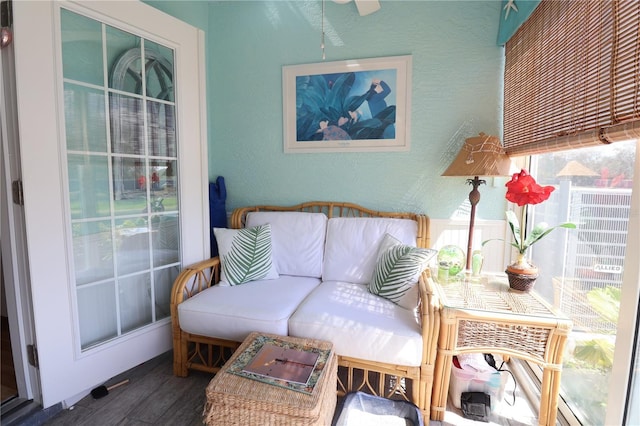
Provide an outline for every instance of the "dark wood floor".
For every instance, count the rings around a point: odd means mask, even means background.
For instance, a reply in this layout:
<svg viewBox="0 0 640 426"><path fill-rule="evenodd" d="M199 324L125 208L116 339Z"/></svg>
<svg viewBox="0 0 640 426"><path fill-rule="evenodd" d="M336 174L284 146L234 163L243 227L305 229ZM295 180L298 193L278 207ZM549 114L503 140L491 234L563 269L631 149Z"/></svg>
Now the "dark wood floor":
<svg viewBox="0 0 640 426"><path fill-rule="evenodd" d="M121 375L106 383L107 387L128 378L128 383L111 390L106 396L96 399L89 395L78 402L70 409L66 409L44 423L46 425L125 425L129 426L142 425L202 425L202 414L204 407L206 386L213 376L205 373L191 372L188 378L175 377L172 373L172 354L168 352Z"/></svg>
<svg viewBox="0 0 640 426"><path fill-rule="evenodd" d="M107 386L129 378L129 383L111 390L107 396L96 400L90 395L81 400L70 409L63 410L46 421L35 423L53 426L62 425L85 425L90 426L114 425L133 426L158 425L201 426L204 406L206 388L213 375L191 371L187 378L179 378L172 375L172 353L168 352L108 381ZM517 403L514 407L504 403L499 413L491 414L490 425L527 426L537 424L536 416L525 397L518 391ZM471 421L462 417L460 411L449 405L443 422L429 421L428 426L448 426L487 425L487 423ZM507 385L509 393L512 385ZM263 425L245 425L249 426L265 426Z"/></svg>

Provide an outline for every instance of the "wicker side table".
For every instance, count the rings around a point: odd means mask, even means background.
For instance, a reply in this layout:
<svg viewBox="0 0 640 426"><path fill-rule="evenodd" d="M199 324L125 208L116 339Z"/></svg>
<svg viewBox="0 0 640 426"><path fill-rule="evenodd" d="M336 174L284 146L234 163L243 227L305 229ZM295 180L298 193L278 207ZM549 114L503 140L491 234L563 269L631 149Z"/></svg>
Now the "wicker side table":
<svg viewBox="0 0 640 426"><path fill-rule="evenodd" d="M315 425L330 426L337 403L337 357L332 351L327 360L325 367L311 394L304 393L243 377L228 371L235 361L251 344L258 336L268 336L287 342L314 347L325 350L332 350L332 343L324 341L272 335L261 333L251 333L206 387L205 424L218 426L235 425L274 425L301 426Z"/></svg>
<svg viewBox="0 0 640 426"><path fill-rule="evenodd" d="M442 304L439 341L436 360L431 413L431 420L444 420L453 355L472 352L497 353L526 360L540 365L543 369L539 418L539 425L555 425L556 421L563 353L567 337L572 327L572 322L556 311L533 291L526 293L510 290L505 277L497 276L484 276L477 282L463 280L435 286Z"/></svg>

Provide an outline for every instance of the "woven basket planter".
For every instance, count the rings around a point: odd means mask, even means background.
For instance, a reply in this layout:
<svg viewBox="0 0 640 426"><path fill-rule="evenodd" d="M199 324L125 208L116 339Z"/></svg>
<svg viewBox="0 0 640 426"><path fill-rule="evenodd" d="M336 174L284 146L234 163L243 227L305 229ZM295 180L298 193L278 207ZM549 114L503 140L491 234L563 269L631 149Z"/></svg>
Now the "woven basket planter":
<svg viewBox="0 0 640 426"><path fill-rule="evenodd" d="M506 272L510 288L518 291L527 292L533 288L538 277L538 273L532 274L524 274L514 273L508 269L504 272Z"/></svg>

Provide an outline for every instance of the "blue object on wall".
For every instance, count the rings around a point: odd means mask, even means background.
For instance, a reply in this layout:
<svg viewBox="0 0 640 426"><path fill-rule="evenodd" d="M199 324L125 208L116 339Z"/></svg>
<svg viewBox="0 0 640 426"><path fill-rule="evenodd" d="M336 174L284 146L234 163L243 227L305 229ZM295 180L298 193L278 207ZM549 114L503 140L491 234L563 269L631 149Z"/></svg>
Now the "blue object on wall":
<svg viewBox="0 0 640 426"><path fill-rule="evenodd" d="M214 227L221 228L227 228L227 217L225 205L226 197L226 189L224 179L224 177L220 176L216 179L216 182L209 182L209 199L210 221L210 233L211 257L214 257L218 255L218 249L213 230Z"/></svg>

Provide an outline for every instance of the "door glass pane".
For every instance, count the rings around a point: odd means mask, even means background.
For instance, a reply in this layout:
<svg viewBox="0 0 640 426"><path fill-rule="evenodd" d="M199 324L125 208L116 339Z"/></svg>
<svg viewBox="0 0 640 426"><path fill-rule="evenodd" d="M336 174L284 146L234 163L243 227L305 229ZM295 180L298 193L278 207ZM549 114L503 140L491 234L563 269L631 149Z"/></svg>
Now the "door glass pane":
<svg viewBox="0 0 640 426"><path fill-rule="evenodd" d="M94 285L81 286L77 289L77 297L80 335L83 346L90 346L112 338L116 337L118 333L118 325L116 301L114 288L116 284L112 281Z"/></svg>
<svg viewBox="0 0 640 426"><path fill-rule="evenodd" d="M72 219L83 219L110 216L110 201L108 160L107 156L83 155L69 154L67 158L68 162L69 190L71 214Z"/></svg>
<svg viewBox="0 0 640 426"><path fill-rule="evenodd" d="M107 58L111 68L109 75L109 88L138 95L142 95L142 50L142 43L141 38L130 33L106 25Z"/></svg>
<svg viewBox="0 0 640 426"><path fill-rule="evenodd" d="M163 156L176 157L175 122L174 106L154 101L148 101L147 106L148 134L149 148L149 154L153 156Z"/></svg>
<svg viewBox="0 0 640 426"><path fill-rule="evenodd" d="M114 199L114 214L119 216L122 215L136 215L141 216L146 213L147 208L148 186L148 173L145 159L142 157L135 158L118 156L112 156L113 171Z"/></svg>
<svg viewBox="0 0 640 426"><path fill-rule="evenodd" d="M94 89L74 84L65 83L64 88L66 137L68 150L72 151L76 150L80 151L101 152L103 153L107 151L107 144L105 102L104 92Z"/></svg>
<svg viewBox="0 0 640 426"><path fill-rule="evenodd" d="M138 155L145 155L145 143L143 103L141 99L129 96L111 94L109 97L110 102L111 134L112 151L116 153Z"/></svg>
<svg viewBox="0 0 640 426"><path fill-rule="evenodd" d="M109 220L77 222L72 225L73 239L74 261L76 277L76 284L81 285L114 277L112 234L111 221Z"/></svg>
<svg viewBox="0 0 640 426"><path fill-rule="evenodd" d="M154 98L174 102L173 77L173 71L174 67L172 50L151 41L145 41L145 55L147 59L146 65L147 69L146 90L147 96Z"/></svg>
<svg viewBox="0 0 640 426"><path fill-rule="evenodd" d="M150 179L151 183L151 190L152 202L151 211L162 212L160 211L175 212L178 208L177 192L178 182L178 178L176 173L177 167L177 161L173 160L155 160L150 161L151 175Z"/></svg>
<svg viewBox="0 0 640 426"><path fill-rule="evenodd" d="M154 215L151 220L152 226L153 254L154 266L161 266L176 263L179 259L179 226L178 215L164 215Z"/></svg>
<svg viewBox="0 0 640 426"><path fill-rule="evenodd" d="M170 267L156 270L154 274L155 306L156 318L166 318L170 317L170 312L169 305L170 307L171 290L174 282L180 272L180 268L177 266L172 266Z"/></svg>
<svg viewBox="0 0 640 426"><path fill-rule="evenodd" d="M137 35L62 9L62 33L65 98L65 119L70 225L73 235L73 257L77 291L76 298L82 351L169 316L170 289L180 264L180 237L177 180L178 166L173 77L174 53L171 49Z"/></svg>
<svg viewBox="0 0 640 426"><path fill-rule="evenodd" d="M128 332L151 323L152 319L151 302L152 298L150 278L149 274L143 274L121 279L120 284L119 300L120 306L122 326L122 332Z"/></svg>
<svg viewBox="0 0 640 426"><path fill-rule="evenodd" d="M102 47L102 27L99 22L62 8L61 13L63 73L64 78L102 86L104 82Z"/></svg>
<svg viewBox="0 0 640 426"><path fill-rule="evenodd" d="M547 201L531 207L532 220L527 224L545 222L552 225L568 221L575 222L578 228L574 230L557 229L538 242L532 249L532 261L539 267L540 275L536 283L536 291L573 320L573 329L565 352L561 386L562 396L582 424L604 424L609 383L615 345L622 284L634 171L636 142L630 141L585 149L540 155L533 157L532 173L540 185L553 185L556 189Z"/></svg>
<svg viewBox="0 0 640 426"><path fill-rule="evenodd" d="M122 276L143 270L148 270L150 266L149 237L149 229L144 218L134 219L121 220L115 221L116 225L118 242L116 247L118 275Z"/></svg>

